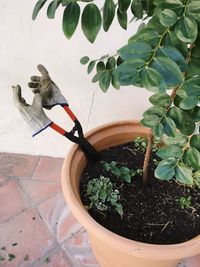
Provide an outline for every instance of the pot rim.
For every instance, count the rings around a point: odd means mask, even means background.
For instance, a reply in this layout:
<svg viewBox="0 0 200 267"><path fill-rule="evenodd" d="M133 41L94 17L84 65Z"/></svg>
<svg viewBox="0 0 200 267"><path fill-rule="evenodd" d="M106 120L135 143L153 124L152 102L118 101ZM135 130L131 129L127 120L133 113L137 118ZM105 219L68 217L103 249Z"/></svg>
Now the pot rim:
<svg viewBox="0 0 200 267"><path fill-rule="evenodd" d="M71 148L64 161L62 169L62 175L61 180L63 193L68 205L77 219L88 231L89 228L89 235L98 235L99 239L104 239L118 249L127 252L131 254L135 254L139 257L144 257L144 253L146 254L145 257L151 259L155 258L155 254L158 259L178 259L192 256L200 253L200 235L192 239L182 243L166 245L152 244L144 243L126 238L112 232L101 225L92 218L84 207L82 203L78 200L73 191L69 177L70 177L70 171L71 163L74 159L77 153L82 153L82 158L84 155L81 151L78 145L74 144ZM108 128L113 127L127 125L141 125L138 120L124 120L115 122L107 123L97 127L91 130L85 135L88 139L100 132Z"/></svg>

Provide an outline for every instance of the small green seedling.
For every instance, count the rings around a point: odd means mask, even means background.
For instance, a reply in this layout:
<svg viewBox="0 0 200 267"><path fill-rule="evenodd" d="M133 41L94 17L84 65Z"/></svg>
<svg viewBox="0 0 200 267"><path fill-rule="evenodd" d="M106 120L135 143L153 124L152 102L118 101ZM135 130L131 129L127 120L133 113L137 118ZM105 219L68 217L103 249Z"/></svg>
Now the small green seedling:
<svg viewBox="0 0 200 267"><path fill-rule="evenodd" d="M140 168L133 170L135 169L130 169L126 167L122 166L118 167L116 162L114 161L110 162L112 163L103 162L103 166L106 171L110 171L115 175L122 178L125 181L129 183L131 183L131 178L137 175L142 175L143 172L142 169L138 169Z"/></svg>
<svg viewBox="0 0 200 267"><path fill-rule="evenodd" d="M89 181L87 185L87 195L91 202L89 208L95 207L98 211L104 212L107 211L110 206L112 206L117 213L122 217L123 217L123 209L121 204L119 203L120 199L119 190L115 189L113 184L110 179L110 178L102 176L101 175L99 179L95 178Z"/></svg>
<svg viewBox="0 0 200 267"><path fill-rule="evenodd" d="M187 196L183 196L179 198L178 201L182 209L186 209L191 208L192 200L191 196L185 197Z"/></svg>
<svg viewBox="0 0 200 267"><path fill-rule="evenodd" d="M142 137L138 137L136 138L135 138L133 142L134 144L135 149L138 151L145 153L147 148L148 141L147 138ZM152 146L152 152L156 152L157 151L157 147L154 143Z"/></svg>

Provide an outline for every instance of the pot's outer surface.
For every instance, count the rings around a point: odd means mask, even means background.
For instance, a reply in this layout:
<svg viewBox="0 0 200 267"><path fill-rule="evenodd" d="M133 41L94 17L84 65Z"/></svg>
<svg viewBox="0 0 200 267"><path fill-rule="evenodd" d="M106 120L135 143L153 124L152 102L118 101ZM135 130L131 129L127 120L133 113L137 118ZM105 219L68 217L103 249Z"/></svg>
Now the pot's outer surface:
<svg viewBox="0 0 200 267"><path fill-rule="evenodd" d="M95 256L101 267L176 267L176 266L180 259L193 256L200 253L200 236L183 243L172 245L152 245L130 240L120 236L106 229L96 222L88 213L81 202L79 194L79 180L86 163L86 159L83 153L77 145L74 145L64 161L62 171L62 187L65 198L73 214L82 225L87 229L91 246ZM137 121L122 121L109 124L96 128L88 133L86 136L90 143L94 145L97 150L101 150L113 146L125 143L132 140L138 136L147 136L149 132L149 129L144 127Z"/></svg>

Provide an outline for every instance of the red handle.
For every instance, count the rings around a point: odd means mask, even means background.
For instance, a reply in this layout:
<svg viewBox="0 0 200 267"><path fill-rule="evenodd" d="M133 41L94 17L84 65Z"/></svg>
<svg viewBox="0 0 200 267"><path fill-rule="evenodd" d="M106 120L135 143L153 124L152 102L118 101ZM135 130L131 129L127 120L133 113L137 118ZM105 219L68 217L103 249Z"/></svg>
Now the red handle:
<svg viewBox="0 0 200 267"><path fill-rule="evenodd" d="M50 126L50 127L62 135L63 135L67 132L65 130L53 122Z"/></svg>
<svg viewBox="0 0 200 267"><path fill-rule="evenodd" d="M64 108L64 109L72 120L75 121L77 119L75 115L71 110L69 107L69 106L66 105L62 107Z"/></svg>

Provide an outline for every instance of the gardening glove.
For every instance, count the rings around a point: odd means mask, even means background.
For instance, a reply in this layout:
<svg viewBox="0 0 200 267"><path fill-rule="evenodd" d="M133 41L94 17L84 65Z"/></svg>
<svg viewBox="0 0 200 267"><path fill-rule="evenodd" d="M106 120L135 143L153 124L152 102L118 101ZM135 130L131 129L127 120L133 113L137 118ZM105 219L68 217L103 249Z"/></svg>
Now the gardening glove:
<svg viewBox="0 0 200 267"><path fill-rule="evenodd" d="M41 74L41 78L40 76L32 76L31 78L31 82L28 83L28 86L33 89L33 93L40 93L42 97L42 106L47 109L51 109L54 106L59 104L62 105L68 105L68 103L66 99L62 94L60 90L56 84L52 81L47 70L46 69L43 65L38 65L37 67Z"/></svg>
<svg viewBox="0 0 200 267"><path fill-rule="evenodd" d="M52 122L46 115L43 110L42 105L42 96L38 93L36 93L33 100L32 105L27 104L25 100L21 95L21 88L18 84L17 86L13 86L12 85L14 102L16 106L21 114L23 118L29 126L32 132L32 136L36 135L45 129L50 125L52 124Z"/></svg>

